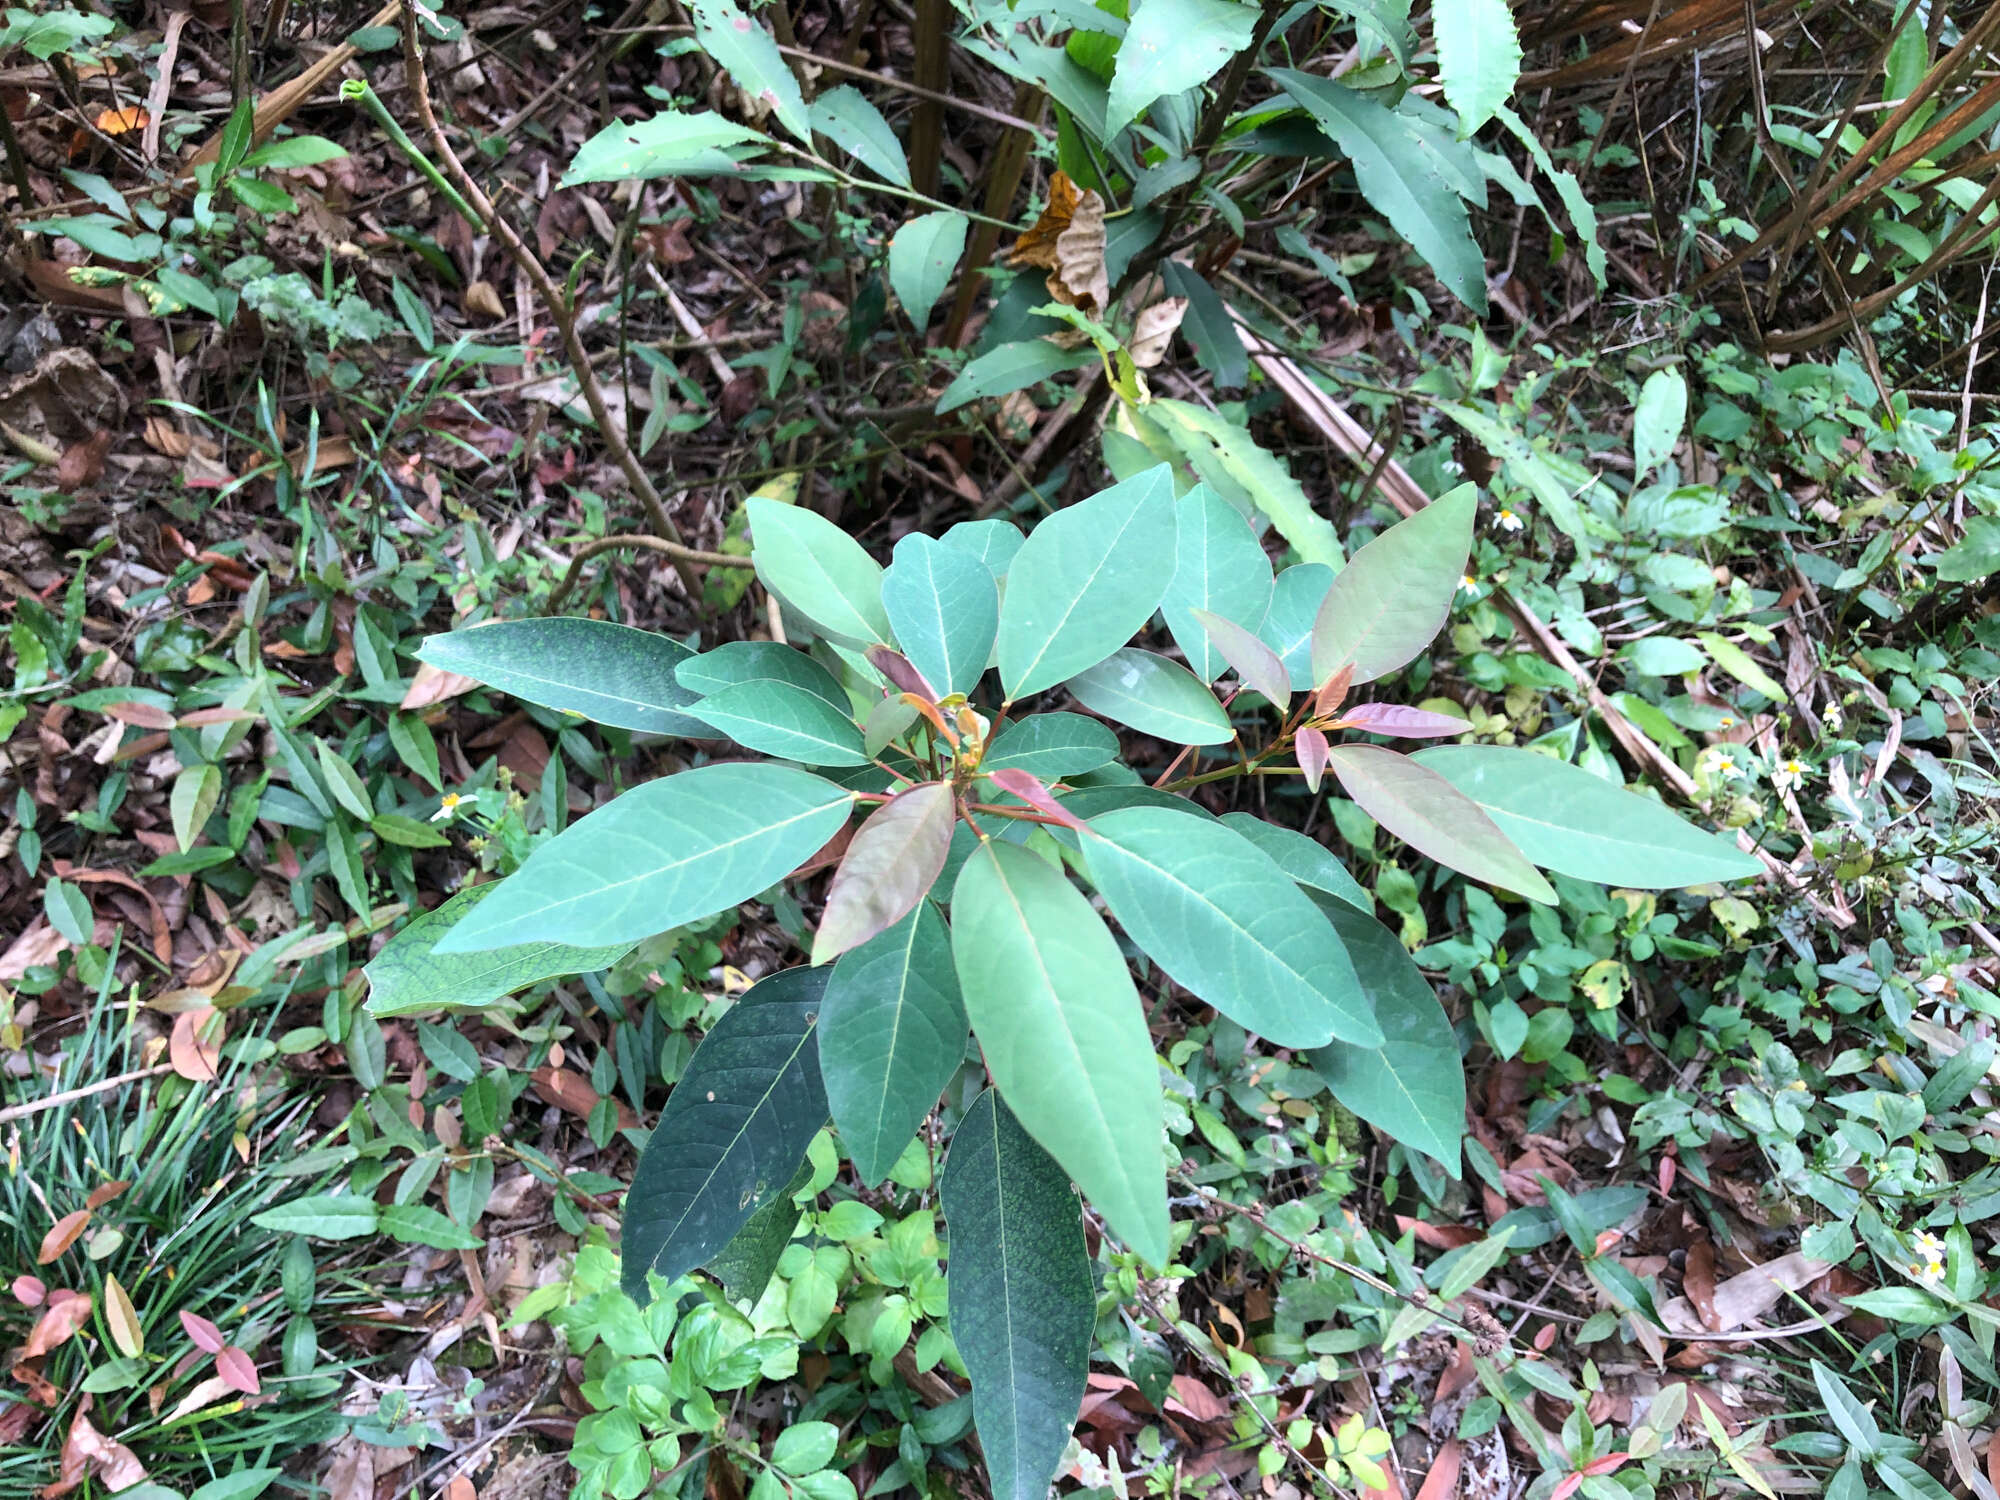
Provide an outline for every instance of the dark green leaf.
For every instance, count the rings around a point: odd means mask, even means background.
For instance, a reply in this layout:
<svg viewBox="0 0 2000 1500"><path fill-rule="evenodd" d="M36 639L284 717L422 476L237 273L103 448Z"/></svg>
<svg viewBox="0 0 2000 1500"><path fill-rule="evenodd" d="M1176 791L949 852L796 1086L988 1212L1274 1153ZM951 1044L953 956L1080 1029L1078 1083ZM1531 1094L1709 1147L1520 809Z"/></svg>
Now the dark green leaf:
<svg viewBox="0 0 2000 1500"><path fill-rule="evenodd" d="M706 727L676 711L691 705L694 695L676 680L676 668L694 653L664 635L606 621L575 616L502 622L428 637L417 652L420 659L437 668L469 677L534 704L620 728L665 735L708 737Z"/></svg>
<svg viewBox="0 0 2000 1500"><path fill-rule="evenodd" d="M990 659L998 628L1000 595L997 583L985 563L967 550L913 532L898 542L882 584L882 602L901 650L940 695L972 692Z"/></svg>
<svg viewBox="0 0 2000 1500"><path fill-rule="evenodd" d="M1000 396L1035 384L1048 377L1099 362L1099 356L1093 348L1067 349L1044 338L1032 338L1002 345L970 361L942 394L935 410L943 415L975 400Z"/></svg>
<svg viewBox="0 0 2000 1500"><path fill-rule="evenodd" d="M539 942L462 954L436 955L435 943L469 911L500 887L495 882L462 890L434 910L412 919L365 968L371 990L367 1010L381 1016L423 1013L447 1007L483 1005L548 978L575 973L593 973L610 966L632 948L629 942L594 948Z"/></svg>
<svg viewBox="0 0 2000 1500"><path fill-rule="evenodd" d="M1219 387L1240 388L1248 378L1248 356L1227 306L1206 279L1182 262L1170 260L1162 265L1163 286L1168 295L1187 298L1188 305L1179 331L1192 347L1201 365L1211 373Z"/></svg>
<svg viewBox="0 0 2000 1500"><path fill-rule="evenodd" d="M401 1242L426 1245L436 1248L466 1250L479 1248L485 1243L483 1239L454 1223L441 1212L424 1204L393 1204L379 1205L377 1212L378 1226L380 1231Z"/></svg>
<svg viewBox="0 0 2000 1500"><path fill-rule="evenodd" d="M722 1251L709 1258L708 1268L733 1300L755 1303L767 1288L802 1214L793 1197L811 1177L810 1164L802 1164L784 1191L767 1197Z"/></svg>

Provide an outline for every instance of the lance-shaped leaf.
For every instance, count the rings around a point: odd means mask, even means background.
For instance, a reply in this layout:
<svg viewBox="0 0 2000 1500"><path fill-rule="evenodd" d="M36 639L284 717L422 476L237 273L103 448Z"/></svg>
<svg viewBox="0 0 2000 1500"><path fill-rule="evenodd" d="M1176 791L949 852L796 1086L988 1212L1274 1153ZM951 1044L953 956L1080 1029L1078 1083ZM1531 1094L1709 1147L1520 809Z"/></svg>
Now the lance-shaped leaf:
<svg viewBox="0 0 2000 1500"><path fill-rule="evenodd" d="M768 1286L780 1258L792 1238L802 1211L792 1198L811 1179L811 1164L803 1162L781 1192L767 1195L727 1245L708 1259L707 1268L721 1283L732 1300L756 1303Z"/></svg>
<svg viewBox="0 0 2000 1500"><path fill-rule="evenodd" d="M1093 771L1114 761L1119 753L1116 735L1099 721L1074 713L1053 712L1033 715L1010 724L991 740L981 761L982 772L1011 767L1024 770L1048 783Z"/></svg>
<svg viewBox="0 0 2000 1500"><path fill-rule="evenodd" d="M1260 621L1268 606L1272 585L1271 567L1263 549L1240 512L1204 484L1198 484L1176 501L1175 566L1160 612L1195 676L1210 684L1221 674L1228 659L1196 616L1204 612L1231 620Z"/></svg>
<svg viewBox="0 0 2000 1500"><path fill-rule="evenodd" d="M429 636L417 650L420 661L471 678L527 702L618 728L665 735L707 737L704 727L682 714L696 696L676 679L676 669L695 654L667 636L611 622L574 616L504 622Z"/></svg>
<svg viewBox="0 0 2000 1500"><path fill-rule="evenodd" d="M1216 651L1246 686L1259 693L1282 711L1289 707L1292 691L1289 674L1277 654L1251 631L1207 611L1198 609L1191 612L1193 619L1207 634Z"/></svg>
<svg viewBox="0 0 2000 1500"><path fill-rule="evenodd" d="M943 867L956 815L952 787L935 782L909 788L879 806L855 833L829 887L825 910L815 936L811 962L817 966L872 938L906 917L928 892Z"/></svg>
<svg viewBox="0 0 2000 1500"><path fill-rule="evenodd" d="M1439 746L1417 753L1416 762L1446 779L1482 809L1534 863L1576 878L1641 889L1662 889L1752 877L1762 872L1762 864L1724 837L1696 827L1656 801L1618 787L1585 770L1532 751L1488 746Z"/></svg>
<svg viewBox="0 0 2000 1500"><path fill-rule="evenodd" d="M1209 745L1229 742L1233 733L1228 715L1211 691L1187 670L1163 656L1137 648L1121 648L1103 662L1069 680L1066 687L1085 706L1131 728L1180 745Z"/></svg>
<svg viewBox="0 0 2000 1500"><path fill-rule="evenodd" d="M1382 1039L1339 936L1310 899L1270 856L1226 824L1193 821L1166 809L1134 807L1094 817L1082 847L1092 880L1123 929L1170 977L1235 1021L1278 1045L1311 1048L1335 1037L1374 1046Z"/></svg>
<svg viewBox="0 0 2000 1500"><path fill-rule="evenodd" d="M800 650L770 641L730 642L685 660L675 673L678 684L701 698L743 683L768 680L784 683L817 696L837 711L846 712L851 704L845 692L827 669Z"/></svg>
<svg viewBox="0 0 2000 1500"><path fill-rule="evenodd" d="M971 1379L975 1418L994 1500L1045 1500L1084 1397L1095 1319L1094 1287L1080 1213L1065 1173L989 1088L975 1100L955 1133L939 1189L950 1234L949 1310L953 1340Z"/></svg>
<svg viewBox="0 0 2000 1500"><path fill-rule="evenodd" d="M1052 515L1034 530L1014 561L1000 615L997 650L1001 678L1010 699L1019 699L1053 686L1104 660L1145 624L1162 599L1173 567L1175 524L1171 470L1162 465Z"/></svg>
<svg viewBox="0 0 2000 1500"><path fill-rule="evenodd" d="M1466 569L1477 505L1475 488L1467 483L1393 526L1359 550L1333 582L1316 617L1312 645L1314 681L1323 682L1342 666L1352 664L1354 684L1372 681L1412 661L1442 630Z"/></svg>
<svg viewBox="0 0 2000 1500"><path fill-rule="evenodd" d="M601 130L580 147L561 181L563 188L591 182L677 176L729 174L770 146L762 134L709 111L688 112L668 110L643 121L620 121Z"/></svg>
<svg viewBox="0 0 2000 1500"><path fill-rule="evenodd" d="M1310 1063L1342 1104L1401 1143L1438 1160L1455 1179L1460 1174L1466 1098L1463 1067L1453 1026L1423 975L1393 932L1369 915L1329 896L1317 903L1340 934L1384 1036L1383 1045L1370 1049L1337 1040L1309 1054Z"/></svg>
<svg viewBox="0 0 2000 1500"><path fill-rule="evenodd" d="M969 693L977 685L991 655L999 623L999 589L992 573L980 559L962 549L913 532L898 542L882 584L882 601L896 639L909 659L940 694Z"/></svg>
<svg viewBox="0 0 2000 1500"><path fill-rule="evenodd" d="M906 187L912 185L906 156L894 130L871 101L856 88L843 84L820 92L808 108L812 130L827 137L887 181Z"/></svg>
<svg viewBox="0 0 2000 1500"><path fill-rule="evenodd" d="M780 758L820 766L862 765L868 762L861 731L852 718L813 693L784 682L762 679L732 684L700 699L689 712L716 732L745 747Z"/></svg>
<svg viewBox="0 0 2000 1500"><path fill-rule="evenodd" d="M1365 914L1374 912L1373 897L1322 844L1304 833L1267 822L1245 811L1224 814L1220 820L1266 852L1294 882L1330 894Z"/></svg>
<svg viewBox="0 0 2000 1500"><path fill-rule="evenodd" d="M852 807L852 793L808 772L772 764L730 763L705 766L644 784L585 817L535 851L497 890L439 941L436 953L463 953L540 941L592 947L633 941L721 911L764 892L837 833Z"/></svg>
<svg viewBox="0 0 2000 1500"><path fill-rule="evenodd" d="M604 970L631 951L630 941L602 947L573 947L547 941L461 954L437 954L434 945L470 911L501 887L496 882L462 890L434 910L413 918L365 968L371 990L366 1009L379 1016L421 1013L448 1007L476 1007L515 993L547 978Z"/></svg>
<svg viewBox="0 0 2000 1500"><path fill-rule="evenodd" d="M832 638L846 644L861 646L888 640L891 631L880 601L882 569L851 536L831 521L804 507L753 495L744 503L754 544L752 555L759 577L791 607Z"/></svg>
<svg viewBox="0 0 2000 1500"><path fill-rule="evenodd" d="M938 210L915 217L898 228L890 243L888 262L889 281L909 318L920 332L926 328L935 305L950 284L964 250L970 222L964 214L949 210Z"/></svg>
<svg viewBox="0 0 2000 1500"><path fill-rule="evenodd" d="M1326 735L1320 730L1311 726L1304 726L1297 731L1294 740L1294 751L1308 789L1315 793L1319 790L1330 752L1330 747Z"/></svg>
<svg viewBox="0 0 2000 1500"><path fill-rule="evenodd" d="M650 1271L671 1280L709 1262L772 1195L783 1191L828 1114L814 1039L829 971L797 968L772 975L753 986L710 1030L687 1065L642 1153L626 1202L621 1244L623 1289L642 1305L651 1298L646 1278Z"/></svg>
<svg viewBox="0 0 2000 1500"><path fill-rule="evenodd" d="M1473 726L1465 719L1399 704L1367 703L1348 707L1340 713L1340 726L1387 737L1404 738L1435 738L1461 735L1470 732Z"/></svg>
<svg viewBox="0 0 2000 1500"><path fill-rule="evenodd" d="M990 773L989 778L995 786L1025 802L1063 826L1079 832L1083 826L1082 821L1058 802L1046 786L1035 775L1017 767L1005 767Z"/></svg>
<svg viewBox="0 0 2000 1500"><path fill-rule="evenodd" d="M1331 747L1328 763L1348 795L1385 830L1434 860L1471 877L1546 904L1555 904L1556 894L1530 860L1507 837L1481 807L1441 775L1410 758L1380 747L1356 743Z"/></svg>
<svg viewBox="0 0 2000 1500"><path fill-rule="evenodd" d="M730 0L689 0L698 44L707 56L728 72L733 82L747 94L769 108L796 139L810 146L811 120L797 80L784 61L771 34Z"/></svg>
<svg viewBox="0 0 2000 1500"><path fill-rule="evenodd" d="M966 861L954 891L951 923L954 955L965 1007L993 1078L1026 1130L1059 1161L1120 1237L1150 1263L1164 1266L1169 1245L1162 1143L1163 1112L1156 1060L1138 996L1117 944L1088 902L1057 869L1033 852L989 838Z"/></svg>
<svg viewBox="0 0 2000 1500"><path fill-rule="evenodd" d="M894 926L840 956L825 995L818 1045L821 1069L835 1124L863 1184L872 1187L885 1179L965 1057L968 1027L945 924L932 903L924 902Z"/></svg>

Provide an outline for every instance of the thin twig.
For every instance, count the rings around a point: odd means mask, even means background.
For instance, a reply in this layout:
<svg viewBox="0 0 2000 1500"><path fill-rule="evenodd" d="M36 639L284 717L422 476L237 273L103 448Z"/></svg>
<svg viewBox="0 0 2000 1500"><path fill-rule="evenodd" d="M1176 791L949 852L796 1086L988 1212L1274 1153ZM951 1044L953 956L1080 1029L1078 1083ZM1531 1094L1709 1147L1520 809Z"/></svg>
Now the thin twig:
<svg viewBox="0 0 2000 1500"><path fill-rule="evenodd" d="M589 559L609 550L628 546L648 549L665 554L677 564L748 569L754 566L752 559L746 556L702 551L644 533L609 535L589 542L575 553L563 577L551 594L548 605L550 614L558 609L574 584L583 566Z"/></svg>
<svg viewBox="0 0 2000 1500"><path fill-rule="evenodd" d="M33 1101L0 1109L0 1123L6 1123L54 1108L59 1108L140 1080L173 1072L172 1064L158 1064L153 1066L109 1077L88 1085L50 1095Z"/></svg>

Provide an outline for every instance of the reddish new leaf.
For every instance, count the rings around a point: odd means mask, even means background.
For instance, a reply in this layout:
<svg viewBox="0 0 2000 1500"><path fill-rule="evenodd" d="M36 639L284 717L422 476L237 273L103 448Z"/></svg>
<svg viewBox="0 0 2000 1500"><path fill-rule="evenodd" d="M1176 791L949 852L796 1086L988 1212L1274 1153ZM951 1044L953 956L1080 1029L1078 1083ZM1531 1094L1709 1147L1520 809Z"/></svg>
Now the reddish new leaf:
<svg viewBox="0 0 2000 1500"><path fill-rule="evenodd" d="M1084 829L1083 822L1058 802L1039 778L1022 768L1006 767L992 772L988 777L996 786L1028 803L1036 809L1065 826L1080 832Z"/></svg>
<svg viewBox="0 0 2000 1500"><path fill-rule="evenodd" d="M22 1274L16 1277L11 1284L11 1291L16 1300L26 1307L33 1308L41 1305L47 1297L47 1288L41 1280L31 1275Z"/></svg>
<svg viewBox="0 0 2000 1500"><path fill-rule="evenodd" d="M877 645L868 648L866 655L869 662L900 689L935 703L939 695L918 669L902 654L887 646Z"/></svg>
<svg viewBox="0 0 2000 1500"><path fill-rule="evenodd" d="M815 965L829 960L886 930L913 910L935 882L947 857L956 814L952 789L946 783L928 783L908 789L880 806L857 831L832 881L810 959Z"/></svg>
<svg viewBox="0 0 2000 1500"><path fill-rule="evenodd" d="M1191 612L1221 656L1236 673L1241 682L1264 697L1282 711L1289 707L1292 694L1289 675L1280 658L1254 633L1209 611L1197 609Z"/></svg>
<svg viewBox="0 0 2000 1500"><path fill-rule="evenodd" d="M191 1340L204 1352L217 1355L227 1346L227 1342L217 1325L207 1319L182 1309L178 1317Z"/></svg>
<svg viewBox="0 0 2000 1500"><path fill-rule="evenodd" d="M1294 744L1295 753L1309 789L1314 792L1318 791L1328 759L1329 744L1325 735L1318 729L1308 726L1297 731Z"/></svg>
<svg viewBox="0 0 2000 1500"><path fill-rule="evenodd" d="M1427 738L1454 737L1471 731L1472 725L1464 719L1398 704L1370 703L1354 706L1342 714L1339 726L1384 736L1402 738Z"/></svg>
<svg viewBox="0 0 2000 1500"><path fill-rule="evenodd" d="M218 1375L229 1387L245 1395L257 1395L260 1391L260 1384L254 1363L246 1352L232 1345L224 1347L217 1353L216 1364Z"/></svg>

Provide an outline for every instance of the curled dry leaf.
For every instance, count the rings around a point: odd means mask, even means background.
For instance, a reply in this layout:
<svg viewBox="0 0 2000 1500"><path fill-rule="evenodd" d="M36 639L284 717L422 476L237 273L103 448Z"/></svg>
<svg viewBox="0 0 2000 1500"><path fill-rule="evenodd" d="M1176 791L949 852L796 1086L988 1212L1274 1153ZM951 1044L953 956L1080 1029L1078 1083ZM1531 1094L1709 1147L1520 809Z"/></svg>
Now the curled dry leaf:
<svg viewBox="0 0 2000 1500"><path fill-rule="evenodd" d="M1188 307L1188 298L1171 296L1153 304L1138 315L1129 345L1129 351L1135 365L1141 368L1153 368L1163 360L1174 333L1178 328Z"/></svg>
<svg viewBox="0 0 2000 1500"><path fill-rule="evenodd" d="M90 1479L95 1478L109 1492L126 1490L148 1479L146 1469L131 1449L102 1435L87 1418L93 1399L86 1394L74 1416L60 1456L58 1479L40 1490L42 1500L58 1500Z"/></svg>
<svg viewBox="0 0 2000 1500"><path fill-rule="evenodd" d="M195 1082L209 1082L218 1080L219 1051L213 1041L204 1039L203 1032L210 1019L218 1014L213 1006L204 1005L183 1012L175 1017L169 1037L169 1062L179 1076Z"/></svg>
<svg viewBox="0 0 2000 1500"><path fill-rule="evenodd" d="M94 1300L87 1294L60 1288L49 1295L44 1313L31 1331L19 1357L23 1360L33 1359L46 1354L67 1341L89 1320Z"/></svg>
<svg viewBox="0 0 2000 1500"><path fill-rule="evenodd" d="M1047 288L1054 299L1100 316L1110 303L1108 276L1104 262L1106 241L1104 201L1094 190L1081 189L1060 170L1052 176L1049 203L1034 225L1019 239L1009 254L1010 266L1034 266L1048 271Z"/></svg>

